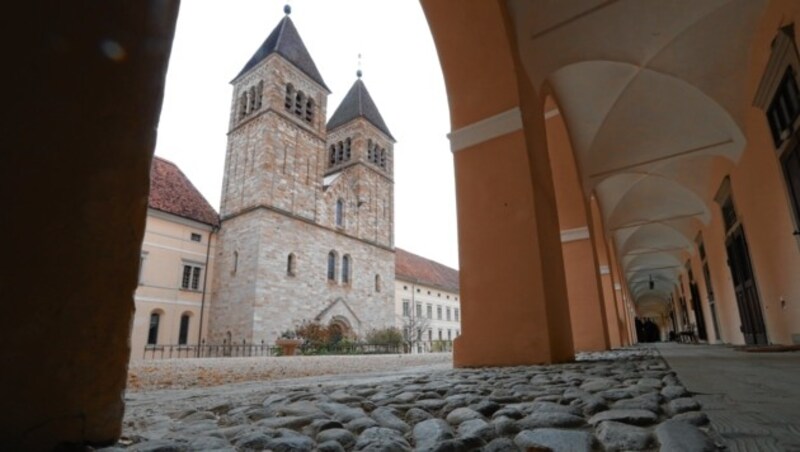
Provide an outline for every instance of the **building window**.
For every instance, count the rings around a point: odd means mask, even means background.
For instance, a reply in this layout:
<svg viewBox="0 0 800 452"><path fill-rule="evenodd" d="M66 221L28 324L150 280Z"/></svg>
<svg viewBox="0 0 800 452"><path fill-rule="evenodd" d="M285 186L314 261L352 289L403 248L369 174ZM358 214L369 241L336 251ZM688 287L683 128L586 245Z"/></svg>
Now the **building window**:
<svg viewBox="0 0 800 452"><path fill-rule="evenodd" d="M422 318L422 307L421 303L416 303L416 318Z"/></svg>
<svg viewBox="0 0 800 452"><path fill-rule="evenodd" d="M294 101L295 92L294 88L292 84L287 84L286 88L285 101L285 108L287 111L291 111L293 107Z"/></svg>
<svg viewBox="0 0 800 452"><path fill-rule="evenodd" d="M186 345L187 343L189 329L190 315L189 313L184 313L181 317L180 321L179 334L178 345Z"/></svg>
<svg viewBox="0 0 800 452"><path fill-rule="evenodd" d="M139 285L143 284L142 283L142 278L144 263L146 258L147 252L143 252L143 253L140 257L140 263L137 280Z"/></svg>
<svg viewBox="0 0 800 452"><path fill-rule="evenodd" d="M456 330L456 334L455 332L456 337L460 336L460 330Z"/></svg>
<svg viewBox="0 0 800 452"><path fill-rule="evenodd" d="M455 308L454 311L454 319L456 322L460 321L459 316L459 308Z"/></svg>
<svg viewBox="0 0 800 452"><path fill-rule="evenodd" d="M442 334L442 329L439 329L438 332L438 339L441 341L443 339Z"/></svg>
<svg viewBox="0 0 800 452"><path fill-rule="evenodd" d="M338 199L336 203L335 214L335 222L337 227L344 227L344 202L342 199Z"/></svg>
<svg viewBox="0 0 800 452"><path fill-rule="evenodd" d="M432 341L432 337L433 337L432 333L432 329L428 329L428 341Z"/></svg>
<svg viewBox="0 0 800 452"><path fill-rule="evenodd" d="M783 78L767 110L767 118L776 149L791 135L795 121L800 114L800 91L798 88L794 72L791 66L787 68Z"/></svg>
<svg viewBox="0 0 800 452"><path fill-rule="evenodd" d="M287 275L290 276L295 276L296 272L296 258L294 254L295 253L290 253L287 258Z"/></svg>
<svg viewBox="0 0 800 452"><path fill-rule="evenodd" d="M337 256L335 251L330 251L328 255L327 272L327 277L329 281L336 282L336 264Z"/></svg>
<svg viewBox="0 0 800 452"><path fill-rule="evenodd" d="M420 293L420 289L418 287L416 290L417 293Z"/></svg>
<svg viewBox="0 0 800 452"><path fill-rule="evenodd" d="M332 144L329 149L329 166L333 166L337 163L336 158L336 146Z"/></svg>
<svg viewBox="0 0 800 452"><path fill-rule="evenodd" d="M311 124L313 120L314 110L314 100L309 98L306 103L305 110L305 121L310 124Z"/></svg>
<svg viewBox="0 0 800 452"><path fill-rule="evenodd" d="M380 276L381 275L377 274L375 276L375 292L380 292L381 290L381 281Z"/></svg>
<svg viewBox="0 0 800 452"><path fill-rule="evenodd" d="M190 264L184 264L183 268L183 272L181 286L182 289L193 290L200 290L200 279L202 268L201 266Z"/></svg>
<svg viewBox="0 0 800 452"><path fill-rule="evenodd" d="M147 345L156 345L158 342L158 336L160 320L160 313L155 311L151 313L149 327Z"/></svg>
<svg viewBox="0 0 800 452"><path fill-rule="evenodd" d="M202 241L202 237L201 234L195 233L191 233L191 237L190 235L191 241L200 242Z"/></svg>
<svg viewBox="0 0 800 452"><path fill-rule="evenodd" d="M431 295L431 291L427 291L427 295Z"/></svg>
<svg viewBox="0 0 800 452"><path fill-rule="evenodd" d="M402 306L403 312L403 316L406 317L410 317L410 302L407 300L403 300L403 304Z"/></svg>
<svg viewBox="0 0 800 452"><path fill-rule="evenodd" d="M427 304L426 309L426 314L427 319L432 319L433 317L432 310L432 306L431 304Z"/></svg>
<svg viewBox="0 0 800 452"><path fill-rule="evenodd" d="M349 255L344 255L342 259L342 283L349 284L351 280L352 263Z"/></svg>
<svg viewBox="0 0 800 452"><path fill-rule="evenodd" d="M407 286L403 286L403 290L408 290L408 287Z"/></svg>
<svg viewBox="0 0 800 452"><path fill-rule="evenodd" d="M446 309L446 319L447 321L451 321L451 308L449 307L447 308Z"/></svg>
<svg viewBox="0 0 800 452"><path fill-rule="evenodd" d="M351 149L352 141L349 137L345 140L344 145L344 160L348 162L351 158Z"/></svg>
<svg viewBox="0 0 800 452"><path fill-rule="evenodd" d="M448 329L447 332L447 337L448 341L452 340L452 334L451 329Z"/></svg>
<svg viewBox="0 0 800 452"><path fill-rule="evenodd" d="M437 320L442 320L442 308L441 306L437 306Z"/></svg>

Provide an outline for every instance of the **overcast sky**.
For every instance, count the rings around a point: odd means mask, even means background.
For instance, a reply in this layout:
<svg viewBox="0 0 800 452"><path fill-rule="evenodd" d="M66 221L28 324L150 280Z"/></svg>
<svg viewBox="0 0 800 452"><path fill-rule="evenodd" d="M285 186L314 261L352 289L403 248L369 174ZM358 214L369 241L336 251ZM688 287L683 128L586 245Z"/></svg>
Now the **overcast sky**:
<svg viewBox="0 0 800 452"><path fill-rule="evenodd" d="M395 146L395 245L458 269L453 163L446 134L450 130L446 95L440 67L431 35L418 0L293 0L291 17L332 94L328 98L328 116L332 114L356 78L358 55L362 54L363 80L397 142ZM281 19L285 2L270 0L191 0L182 2L169 67L164 103L159 127L156 154L176 163L215 208L219 207L232 88L229 83Z"/></svg>

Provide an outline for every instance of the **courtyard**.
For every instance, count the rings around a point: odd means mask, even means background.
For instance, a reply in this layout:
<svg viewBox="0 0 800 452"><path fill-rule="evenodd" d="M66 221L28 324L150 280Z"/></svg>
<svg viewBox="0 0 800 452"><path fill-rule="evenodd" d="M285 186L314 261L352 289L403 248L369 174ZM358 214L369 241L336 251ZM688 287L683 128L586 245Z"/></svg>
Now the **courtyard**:
<svg viewBox="0 0 800 452"><path fill-rule="evenodd" d="M450 354L194 359L142 362L131 366L122 440L110 450L266 450L287 451L318 450L552 450L557 451L630 450L698 451L707 450L794 450L800 446L794 438L800 414L790 401L797 400L787 383L800 364L798 354L748 354L720 346L661 344L580 354L576 362L558 365L471 369L452 369ZM746 387L733 382L751 380L767 370L773 375L758 387L759 404L747 398ZM769 429L760 424L771 415L783 418ZM758 360L759 366L736 364Z"/></svg>

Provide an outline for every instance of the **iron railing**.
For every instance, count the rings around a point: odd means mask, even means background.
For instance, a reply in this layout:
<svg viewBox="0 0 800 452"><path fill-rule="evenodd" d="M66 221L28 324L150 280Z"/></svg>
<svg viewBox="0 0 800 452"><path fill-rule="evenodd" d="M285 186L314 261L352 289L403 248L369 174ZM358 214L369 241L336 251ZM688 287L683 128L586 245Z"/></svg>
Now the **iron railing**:
<svg viewBox="0 0 800 452"><path fill-rule="evenodd" d="M222 344L207 344L203 341L199 344L167 344L145 345L143 359L147 360L168 359L199 358L240 357L281 356L283 347L267 344L263 340L261 343L233 342L229 344L224 340ZM402 345L386 344L346 343L340 343L331 345L320 345L304 344L299 347L298 354L303 355L351 355L374 354L398 354L404 352Z"/></svg>

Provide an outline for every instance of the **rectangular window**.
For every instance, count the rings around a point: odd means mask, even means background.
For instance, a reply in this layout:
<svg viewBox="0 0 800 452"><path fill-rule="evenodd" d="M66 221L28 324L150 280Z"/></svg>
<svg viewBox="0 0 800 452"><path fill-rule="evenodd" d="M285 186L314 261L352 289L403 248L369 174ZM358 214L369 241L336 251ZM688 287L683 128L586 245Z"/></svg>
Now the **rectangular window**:
<svg viewBox="0 0 800 452"><path fill-rule="evenodd" d="M446 309L446 319L447 321L451 321L451 308L449 307L447 308Z"/></svg>
<svg viewBox="0 0 800 452"><path fill-rule="evenodd" d="M202 237L201 234L195 233L191 233L191 241L200 242L202 241Z"/></svg>
<svg viewBox="0 0 800 452"><path fill-rule="evenodd" d="M441 306L437 306L437 318L438 320L442 320L442 308Z"/></svg>
<svg viewBox="0 0 800 452"><path fill-rule="evenodd" d="M421 318L422 316L422 305L419 303L417 303L416 306L416 316L417 318Z"/></svg>
<svg viewBox="0 0 800 452"><path fill-rule="evenodd" d="M188 264L184 264L183 269L183 273L182 277L181 288L191 290L200 290L200 279L202 267L195 265Z"/></svg>
<svg viewBox="0 0 800 452"><path fill-rule="evenodd" d="M403 316L406 317L410 317L410 305L409 301L405 300L403 302Z"/></svg>
<svg viewBox="0 0 800 452"><path fill-rule="evenodd" d="M426 309L427 319L433 319L432 306L431 304L427 304Z"/></svg>
<svg viewBox="0 0 800 452"><path fill-rule="evenodd" d="M452 332L449 328L447 331L447 337L448 341L452 340Z"/></svg>
<svg viewBox="0 0 800 452"><path fill-rule="evenodd" d="M800 95L794 73L790 65L787 69L771 103L767 110L767 119L774 142L776 148L779 148L783 142L789 138L795 121L800 113Z"/></svg>
<svg viewBox="0 0 800 452"><path fill-rule="evenodd" d="M454 311L454 319L456 322L460 321L459 314L459 308L455 308Z"/></svg>

